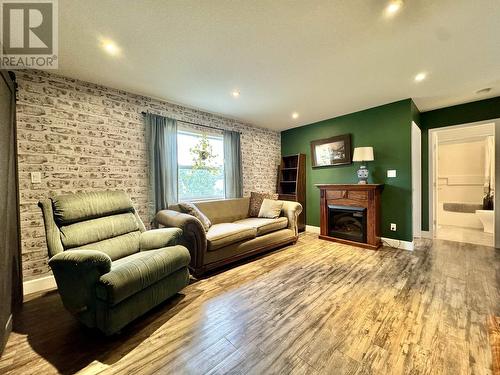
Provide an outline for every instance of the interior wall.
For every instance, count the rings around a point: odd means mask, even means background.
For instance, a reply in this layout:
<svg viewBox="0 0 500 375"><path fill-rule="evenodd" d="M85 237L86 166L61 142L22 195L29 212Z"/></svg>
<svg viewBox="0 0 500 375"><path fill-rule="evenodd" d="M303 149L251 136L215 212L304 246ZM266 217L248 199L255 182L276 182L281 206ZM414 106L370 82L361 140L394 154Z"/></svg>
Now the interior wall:
<svg viewBox="0 0 500 375"><path fill-rule="evenodd" d="M412 192L411 169L411 141L412 103L411 98L319 122L287 130L281 133L282 155L301 153L306 154L306 193L307 211L306 224L319 227L319 190L314 184L327 183L357 183L356 171L359 167L359 163L325 168L311 168L311 159L310 142L316 140L344 134L351 134L351 147L374 146L374 161L367 164L370 174L369 182L384 184L381 202L381 228L382 236L406 241L412 241ZM388 169L395 169L397 173L397 178L387 178ZM397 223L397 232L390 231L390 223Z"/></svg>
<svg viewBox="0 0 500 375"><path fill-rule="evenodd" d="M437 221L439 225L453 225L480 229L483 227L478 217L474 213L469 214L457 213L445 211L443 207L443 203L465 203L482 204L484 193L484 187L485 175L484 171L485 159L485 139L458 143L438 143L438 176L437 180L438 186L438 198Z"/></svg>
<svg viewBox="0 0 500 375"><path fill-rule="evenodd" d="M447 144L439 144L438 161L438 182L439 188L438 202L455 202L482 203L484 192L485 139L478 141Z"/></svg>
<svg viewBox="0 0 500 375"><path fill-rule="evenodd" d="M15 91L14 86L7 72L0 70L0 219L2 226L0 233L0 355L4 347L5 342L12 327L12 308L19 303L21 298L19 267L19 248L17 204L15 145L15 109L14 105Z"/></svg>
<svg viewBox="0 0 500 375"><path fill-rule="evenodd" d="M428 130L436 128L471 123L486 120L490 120L500 118L500 97L496 97L469 103L443 108L420 113L420 125L422 132L422 230L429 231L429 177L429 147Z"/></svg>
<svg viewBox="0 0 500 375"><path fill-rule="evenodd" d="M140 112L146 111L177 119L241 132L243 183L244 194L248 196L251 191L271 192L276 190L277 166L280 160L280 133L201 111L138 95L52 74L47 71L19 71L18 78L19 89L17 111L18 123L19 179L22 253L24 281L50 275L42 214L36 203L41 199L49 196L71 192L117 189L125 190L132 199L140 216L147 225L148 189L148 172L143 117ZM30 172L42 172L41 183L31 183Z"/></svg>

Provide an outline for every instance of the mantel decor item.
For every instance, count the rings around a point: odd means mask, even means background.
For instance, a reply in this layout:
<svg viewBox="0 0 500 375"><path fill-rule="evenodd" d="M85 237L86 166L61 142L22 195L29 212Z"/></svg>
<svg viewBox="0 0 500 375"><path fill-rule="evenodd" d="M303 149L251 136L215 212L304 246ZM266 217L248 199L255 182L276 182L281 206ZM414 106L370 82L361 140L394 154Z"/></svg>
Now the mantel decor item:
<svg viewBox="0 0 500 375"><path fill-rule="evenodd" d="M369 175L369 171L363 163L367 161L374 161L373 147L358 147L354 149L353 162L361 162L361 165L357 172L358 182L360 184L367 184L368 179Z"/></svg>
<svg viewBox="0 0 500 375"><path fill-rule="evenodd" d="M339 165L351 164L351 134L344 134L346 135L335 136L330 138L317 140L311 142L312 168L329 167Z"/></svg>

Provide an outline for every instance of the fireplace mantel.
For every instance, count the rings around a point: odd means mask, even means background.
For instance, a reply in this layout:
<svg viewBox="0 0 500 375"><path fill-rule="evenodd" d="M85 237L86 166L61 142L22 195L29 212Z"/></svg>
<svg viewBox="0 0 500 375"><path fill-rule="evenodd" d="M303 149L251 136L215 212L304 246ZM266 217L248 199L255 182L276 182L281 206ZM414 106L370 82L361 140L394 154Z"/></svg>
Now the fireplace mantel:
<svg viewBox="0 0 500 375"><path fill-rule="evenodd" d="M383 185L379 184L315 184L320 190L320 238L361 247L372 249L377 249L381 246L380 233L380 198ZM335 206L358 207L366 209L366 242L359 242L335 237L330 234L329 213L329 206Z"/></svg>

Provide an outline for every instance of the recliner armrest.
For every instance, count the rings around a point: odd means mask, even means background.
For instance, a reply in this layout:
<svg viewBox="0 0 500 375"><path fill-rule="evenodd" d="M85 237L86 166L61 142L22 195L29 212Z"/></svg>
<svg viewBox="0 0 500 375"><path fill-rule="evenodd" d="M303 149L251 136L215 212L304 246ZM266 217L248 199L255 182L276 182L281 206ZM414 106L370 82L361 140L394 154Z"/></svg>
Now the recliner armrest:
<svg viewBox="0 0 500 375"><path fill-rule="evenodd" d="M141 233L140 240L140 251L151 250L169 246L173 246L178 244L181 239L182 233L182 229L178 228L162 228L146 231Z"/></svg>
<svg viewBox="0 0 500 375"><path fill-rule="evenodd" d="M95 302L96 285L100 277L110 271L112 262L110 257L106 254L102 252L94 250L69 250L57 254L49 260L49 264L54 274L58 288L60 294L64 305L70 312L77 313L82 312L94 306Z"/></svg>
<svg viewBox="0 0 500 375"><path fill-rule="evenodd" d="M161 226L168 227L174 227L182 229L182 235L180 243L181 244L188 248L191 256L191 267L198 268L203 266L203 260L207 247L206 233L200 221L193 216L172 210L161 210L156 214L155 219Z"/></svg>

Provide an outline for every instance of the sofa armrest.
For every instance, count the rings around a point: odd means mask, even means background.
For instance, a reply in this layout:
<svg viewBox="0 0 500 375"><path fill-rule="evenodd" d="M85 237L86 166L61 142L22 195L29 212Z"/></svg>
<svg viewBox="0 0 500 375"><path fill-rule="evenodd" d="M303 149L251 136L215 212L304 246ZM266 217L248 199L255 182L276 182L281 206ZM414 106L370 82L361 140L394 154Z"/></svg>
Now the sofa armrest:
<svg viewBox="0 0 500 375"><path fill-rule="evenodd" d="M204 255L207 249L206 233L200 221L193 216L172 210L161 210L156 214L155 219L160 225L169 228L173 227L182 229L182 234L180 244L188 248L191 256L191 261L190 266L195 269L200 268L203 266Z"/></svg>
<svg viewBox="0 0 500 375"><path fill-rule="evenodd" d="M302 206L300 203L292 201L282 201L283 203L282 211L282 215L288 218L288 228L293 230L296 236L298 235L298 217L302 211Z"/></svg>
<svg viewBox="0 0 500 375"><path fill-rule="evenodd" d="M182 230L179 228L163 228L159 229L155 229L147 231L141 233L140 240L140 251L151 250L171 246L177 245L181 239L182 234Z"/></svg>
<svg viewBox="0 0 500 375"><path fill-rule="evenodd" d="M106 254L102 252L94 250L69 250L57 254L49 260L49 265L53 271L61 298L65 307L72 313L79 313L91 309L95 304L96 285L100 277L110 271L112 262L110 257Z"/></svg>

